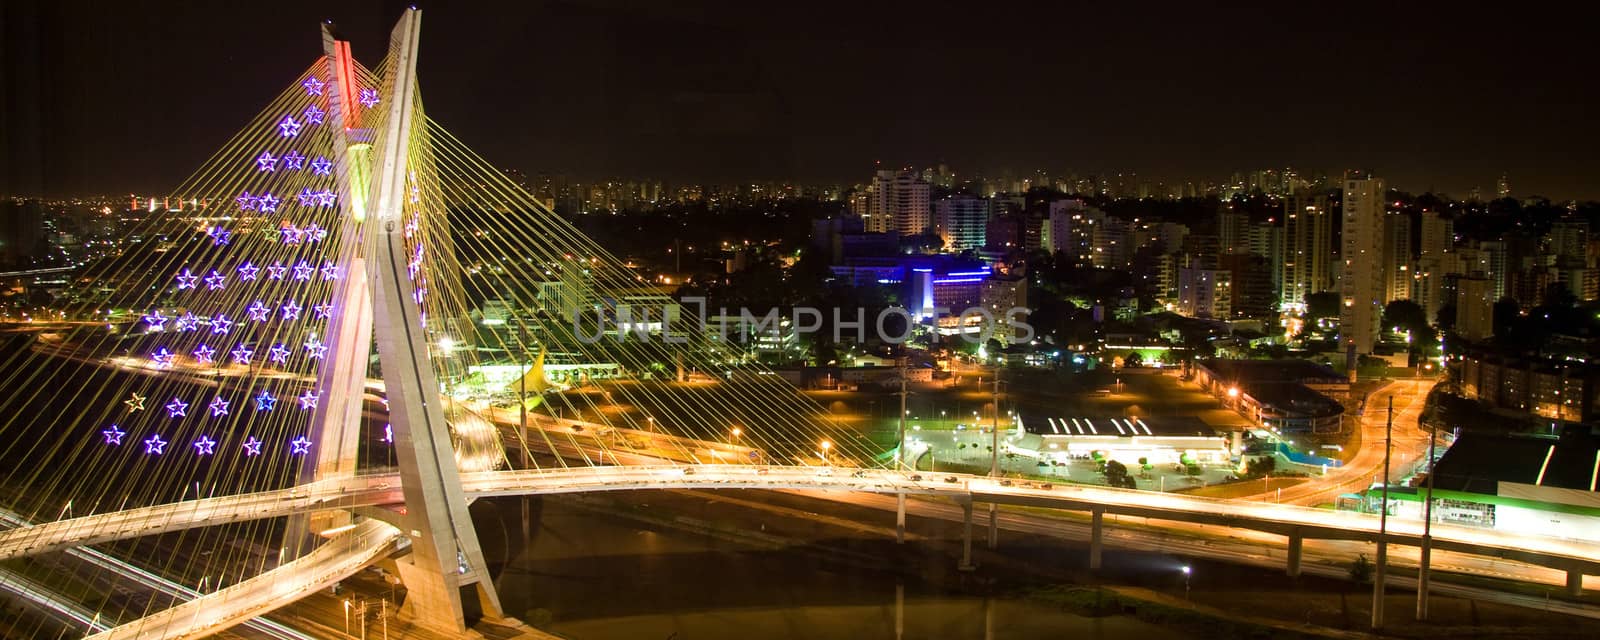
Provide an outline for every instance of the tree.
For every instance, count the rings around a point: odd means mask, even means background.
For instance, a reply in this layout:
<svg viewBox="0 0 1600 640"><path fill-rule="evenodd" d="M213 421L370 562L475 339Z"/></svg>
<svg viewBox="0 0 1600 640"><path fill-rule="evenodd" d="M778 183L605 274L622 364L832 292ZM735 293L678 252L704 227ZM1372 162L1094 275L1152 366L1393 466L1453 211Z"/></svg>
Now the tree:
<svg viewBox="0 0 1600 640"><path fill-rule="evenodd" d="M1105 463L1103 472L1109 486L1115 487L1136 488L1136 484L1134 480L1128 473L1126 466L1120 462L1115 460L1111 460Z"/></svg>
<svg viewBox="0 0 1600 640"><path fill-rule="evenodd" d="M1431 327L1425 311L1421 306L1410 300L1395 300L1390 302L1385 306L1382 318L1383 328L1397 328L1402 332L1410 331L1415 338L1429 331Z"/></svg>
<svg viewBox="0 0 1600 640"><path fill-rule="evenodd" d="M1360 554L1351 564L1348 569L1351 579L1359 583L1368 583L1372 580L1373 569L1372 565L1365 554Z"/></svg>
<svg viewBox="0 0 1600 640"><path fill-rule="evenodd" d="M1276 458L1270 456L1266 457L1259 457L1253 458L1247 462L1245 472L1246 477L1255 478L1270 476L1276 469Z"/></svg>
<svg viewBox="0 0 1600 640"><path fill-rule="evenodd" d="M1517 321L1520 317L1520 308L1517 301L1509 297L1504 297L1494 303L1492 312L1493 322L1493 331L1495 336L1500 337L1510 335Z"/></svg>

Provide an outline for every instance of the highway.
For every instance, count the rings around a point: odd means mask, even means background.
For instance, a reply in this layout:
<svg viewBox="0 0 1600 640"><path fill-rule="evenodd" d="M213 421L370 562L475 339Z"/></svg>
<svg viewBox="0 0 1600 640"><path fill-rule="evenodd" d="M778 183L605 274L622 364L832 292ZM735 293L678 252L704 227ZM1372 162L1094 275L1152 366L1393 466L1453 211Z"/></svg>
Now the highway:
<svg viewBox="0 0 1600 640"><path fill-rule="evenodd" d="M1311 505L1331 503L1341 494L1363 492L1382 476L1388 401L1393 398L1395 409L1393 436L1394 451L1391 456L1391 481L1403 476L1405 463L1413 463L1427 455L1428 433L1419 428L1419 419L1429 393L1437 379L1399 379L1370 395L1360 419L1361 439L1360 449L1350 461L1341 467L1329 469L1326 475L1313 481L1282 489L1281 501L1288 504Z"/></svg>
<svg viewBox="0 0 1600 640"><path fill-rule="evenodd" d="M922 475L888 471L815 467L712 465L634 466L475 472L460 475L468 497L553 494L613 490L666 489L834 489L889 494L899 493L941 495L961 500L1115 514L1232 527L1311 539L1377 540L1378 516L1290 505L1205 498L1186 495L1077 485L1049 486L954 474ZM400 503L397 474L383 474L325 481L282 490L203 499L80 517L0 532L0 560L95 543L204 526L282 516L314 510ZM1529 535L1437 523L1431 531L1438 549L1506 558L1592 574L1600 573L1600 546L1593 541ZM1389 521L1389 541L1401 544L1417 544L1423 523L1397 519Z"/></svg>

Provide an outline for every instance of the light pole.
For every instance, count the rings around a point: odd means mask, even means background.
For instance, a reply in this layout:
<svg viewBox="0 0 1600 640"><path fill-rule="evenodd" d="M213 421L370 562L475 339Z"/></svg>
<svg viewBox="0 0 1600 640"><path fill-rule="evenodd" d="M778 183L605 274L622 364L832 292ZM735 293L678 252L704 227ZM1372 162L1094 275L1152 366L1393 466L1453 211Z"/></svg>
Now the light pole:
<svg viewBox="0 0 1600 640"><path fill-rule="evenodd" d="M1425 621L1428 617L1431 571L1430 563L1431 555L1431 513L1433 501L1434 472L1437 432L1430 422L1429 434L1428 473L1426 484L1424 515L1424 531L1421 539L1418 576L1416 620Z"/></svg>
<svg viewBox="0 0 1600 640"><path fill-rule="evenodd" d="M900 373L900 389L899 393L901 410L898 425L898 435L895 458L897 472L904 472L904 457L906 425L908 392L907 387L907 370L902 366ZM903 491L896 493L896 544L903 544L906 521L906 496Z"/></svg>
<svg viewBox="0 0 1600 640"><path fill-rule="evenodd" d="M349 630L349 618L351 606L349 599L344 599L343 605L344 635L348 637L350 635Z"/></svg>
<svg viewBox="0 0 1600 640"><path fill-rule="evenodd" d="M993 395L994 413L992 419L991 474L992 479L1000 476L998 455L1000 448L999 430L1000 422L1000 369L998 364L995 369ZM998 547L998 507L996 502L989 502L989 518L988 547L992 550Z"/></svg>
<svg viewBox="0 0 1600 640"><path fill-rule="evenodd" d="M736 445L739 437L742 435L742 429L738 426L733 426L730 430L730 434L729 445Z"/></svg>
<svg viewBox="0 0 1600 640"><path fill-rule="evenodd" d="M1383 474L1381 488L1380 519L1380 529L1377 541L1376 558L1371 627L1376 630L1382 628L1384 621L1384 603L1386 572L1388 491L1392 445L1393 409L1393 394L1388 398L1388 412L1384 443Z"/></svg>
<svg viewBox="0 0 1600 640"><path fill-rule="evenodd" d="M820 442L820 456L825 467L829 464L828 453L832 446L831 441L825 439Z"/></svg>
<svg viewBox="0 0 1600 640"><path fill-rule="evenodd" d="M1188 564L1181 567L1181 572L1184 579L1184 597L1186 601L1190 599L1190 581L1192 570Z"/></svg>

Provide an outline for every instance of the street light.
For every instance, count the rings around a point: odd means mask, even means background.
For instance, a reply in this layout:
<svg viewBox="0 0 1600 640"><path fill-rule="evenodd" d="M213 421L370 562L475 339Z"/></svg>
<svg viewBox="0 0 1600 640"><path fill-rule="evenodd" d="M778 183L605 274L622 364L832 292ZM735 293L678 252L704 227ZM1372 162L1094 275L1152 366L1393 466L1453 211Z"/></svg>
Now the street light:
<svg viewBox="0 0 1600 640"><path fill-rule="evenodd" d="M734 444L737 440L742 434L742 430L739 426L734 426L730 431L730 444Z"/></svg>
<svg viewBox="0 0 1600 640"><path fill-rule="evenodd" d="M825 465L828 463L827 455L832 446L831 441L825 439L820 442L821 453L821 457Z"/></svg>
<svg viewBox="0 0 1600 640"><path fill-rule="evenodd" d="M1190 600L1190 581L1192 570L1189 565L1183 565L1180 569L1184 578L1184 594L1185 600Z"/></svg>

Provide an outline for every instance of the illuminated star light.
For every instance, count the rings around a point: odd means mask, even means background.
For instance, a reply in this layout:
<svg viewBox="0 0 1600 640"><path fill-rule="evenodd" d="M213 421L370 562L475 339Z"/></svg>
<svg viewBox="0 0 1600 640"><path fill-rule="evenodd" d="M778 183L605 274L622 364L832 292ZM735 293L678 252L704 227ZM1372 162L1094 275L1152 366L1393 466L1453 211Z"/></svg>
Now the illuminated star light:
<svg viewBox="0 0 1600 640"><path fill-rule="evenodd" d="M145 447L145 454L150 455L161 455L164 451L167 442L161 439L160 434L153 434L150 438L144 441Z"/></svg>
<svg viewBox="0 0 1600 640"><path fill-rule="evenodd" d="M267 268L270 277L268 278L282 280L288 268L279 263L275 263Z"/></svg>
<svg viewBox="0 0 1600 640"><path fill-rule="evenodd" d="M292 224L289 224L281 229L282 239L282 243L287 244L300 244L303 238L303 231Z"/></svg>
<svg viewBox="0 0 1600 640"><path fill-rule="evenodd" d="M216 270L212 270L210 274L205 279L209 291L210 290L219 290L225 288L225 277L220 274Z"/></svg>
<svg viewBox="0 0 1600 640"><path fill-rule="evenodd" d="M147 398L136 393L130 393L131 397L123 403L129 407L129 413L144 410L144 402Z"/></svg>
<svg viewBox="0 0 1600 640"><path fill-rule="evenodd" d="M317 405L320 395L308 389L300 396L297 399L302 410L314 409Z"/></svg>
<svg viewBox="0 0 1600 640"><path fill-rule="evenodd" d="M301 154L296 150L290 150L288 154L284 155L281 159L284 163L285 168L289 170L300 170L304 168L305 156Z"/></svg>
<svg viewBox="0 0 1600 640"><path fill-rule="evenodd" d="M384 436L382 440L383 442L393 444L393 439L392 426L390 423L386 423L385 427Z"/></svg>
<svg viewBox="0 0 1600 640"><path fill-rule="evenodd" d="M204 435L203 435L192 444L196 449L196 454L200 456L212 455L217 442Z"/></svg>
<svg viewBox="0 0 1600 640"><path fill-rule="evenodd" d="M261 391L254 399L256 410L270 412L275 406L277 399L269 393L266 389L262 389Z"/></svg>
<svg viewBox="0 0 1600 640"><path fill-rule="evenodd" d="M308 187L307 187L297 194L299 205L308 207L314 205L317 199L316 194Z"/></svg>
<svg viewBox="0 0 1600 640"><path fill-rule="evenodd" d="M246 456L257 456L261 454L262 442L257 438L251 435L243 444L242 448L244 451Z"/></svg>
<svg viewBox="0 0 1600 640"><path fill-rule="evenodd" d="M303 117L308 125L320 125L324 123L325 112L314 105L309 105L303 113Z"/></svg>
<svg viewBox="0 0 1600 640"><path fill-rule="evenodd" d="M331 170L333 166L332 162L324 157L320 156L311 162L311 166L312 170L315 175L327 176L331 174Z"/></svg>
<svg viewBox="0 0 1600 640"><path fill-rule="evenodd" d="M380 99L379 93L376 89L370 88L363 88L359 93L358 101L364 106L370 109L374 107L378 104Z"/></svg>
<svg viewBox="0 0 1600 640"><path fill-rule="evenodd" d="M301 128L301 124L293 119L292 115L288 115L278 124L282 137L289 138L297 136Z"/></svg>
<svg viewBox="0 0 1600 640"><path fill-rule="evenodd" d="M226 334L231 328L234 323L224 315L220 314L211 319L212 331L213 334Z"/></svg>
<svg viewBox="0 0 1600 640"><path fill-rule="evenodd" d="M175 324L175 328L181 331L191 331L196 329L199 324L199 319L191 311L176 319Z"/></svg>
<svg viewBox="0 0 1600 640"><path fill-rule="evenodd" d="M162 347L151 357L158 367L170 369L174 363L175 355L166 348Z"/></svg>
<svg viewBox="0 0 1600 640"><path fill-rule="evenodd" d="M214 246L225 246L229 244L231 240L231 231L223 230L218 229L218 232L213 235L214 241Z"/></svg>
<svg viewBox="0 0 1600 640"><path fill-rule="evenodd" d="M201 343L194 351L193 355L201 365L212 364L215 353L215 349Z"/></svg>
<svg viewBox="0 0 1600 640"><path fill-rule="evenodd" d="M183 417L186 416L186 411L189 405L180 398L174 397L170 403L165 407L169 414L169 418Z"/></svg>
<svg viewBox="0 0 1600 640"><path fill-rule="evenodd" d="M330 262L323 265L320 270L323 280L336 280L338 277L338 270L336 264Z"/></svg>
<svg viewBox="0 0 1600 640"><path fill-rule="evenodd" d="M236 364L243 364L248 365L253 357L253 350L249 349L244 345L240 344L231 352L233 359Z"/></svg>
<svg viewBox="0 0 1600 640"><path fill-rule="evenodd" d="M258 300L253 303L247 310L250 320L256 322L264 322L268 320L268 315L271 309Z"/></svg>
<svg viewBox="0 0 1600 640"><path fill-rule="evenodd" d="M187 289L194 289L199 278L193 275L190 270L186 268L183 272L176 277L178 283L176 288L180 290Z"/></svg>
<svg viewBox="0 0 1600 640"><path fill-rule="evenodd" d="M332 304L324 303L314 306L316 318L320 320L327 320L331 318L332 308Z"/></svg>
<svg viewBox="0 0 1600 640"><path fill-rule="evenodd" d="M281 310L283 320L288 321L297 320L302 309L292 298L287 304L283 306Z"/></svg>
<svg viewBox="0 0 1600 640"><path fill-rule="evenodd" d="M289 351L280 344L275 344L269 351L269 360L278 364L286 364Z"/></svg>
<svg viewBox="0 0 1600 640"><path fill-rule="evenodd" d="M309 358L319 360L324 358L328 348L327 346L318 340L317 336L313 332L303 345L307 352Z"/></svg>
<svg viewBox="0 0 1600 640"><path fill-rule="evenodd" d="M336 194L331 190L325 189L315 193L319 206L334 206L336 199Z"/></svg>
<svg viewBox="0 0 1600 640"><path fill-rule="evenodd" d="M163 331L167 318L163 316L159 310L144 317L144 321L148 323L147 332Z"/></svg>
<svg viewBox="0 0 1600 640"><path fill-rule="evenodd" d="M263 193L257 200L257 206L261 212L275 212L281 200L268 193Z"/></svg>
<svg viewBox="0 0 1600 640"><path fill-rule="evenodd" d="M104 439L104 443L110 445L121 445L122 439L126 432L119 429L118 425L114 424L102 431Z"/></svg>
<svg viewBox="0 0 1600 640"><path fill-rule="evenodd" d="M256 199L247 191L241 193L241 195L236 198L236 202L240 209L244 211L251 211L256 209Z"/></svg>
<svg viewBox="0 0 1600 640"><path fill-rule="evenodd" d="M316 271L316 268L311 266L302 260L294 268L295 274L294 279L302 281L309 280L312 273Z"/></svg>
<svg viewBox="0 0 1600 640"><path fill-rule="evenodd" d="M325 83L315 76L309 76L302 84L309 96L322 96Z"/></svg>
<svg viewBox="0 0 1600 640"><path fill-rule="evenodd" d="M241 281L254 281L261 269L248 262L237 269L239 277Z"/></svg>
<svg viewBox="0 0 1600 640"><path fill-rule="evenodd" d="M302 455L307 454L313 441L302 435L291 441L291 455Z"/></svg>
<svg viewBox="0 0 1600 640"><path fill-rule="evenodd" d="M270 151L265 151L255 160L258 166L258 170L264 172L274 172L278 162L278 158L274 157Z"/></svg>
<svg viewBox="0 0 1600 640"><path fill-rule="evenodd" d="M217 396L209 405L212 417L219 417L229 414L229 402L221 396Z"/></svg>
<svg viewBox="0 0 1600 640"><path fill-rule="evenodd" d="M316 223L312 223L302 230L310 242L320 242L326 238L327 234L327 230L322 228Z"/></svg>

